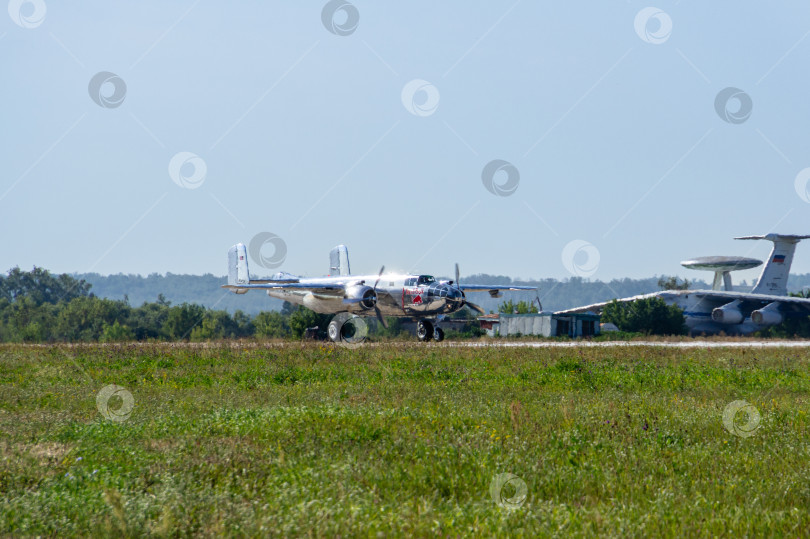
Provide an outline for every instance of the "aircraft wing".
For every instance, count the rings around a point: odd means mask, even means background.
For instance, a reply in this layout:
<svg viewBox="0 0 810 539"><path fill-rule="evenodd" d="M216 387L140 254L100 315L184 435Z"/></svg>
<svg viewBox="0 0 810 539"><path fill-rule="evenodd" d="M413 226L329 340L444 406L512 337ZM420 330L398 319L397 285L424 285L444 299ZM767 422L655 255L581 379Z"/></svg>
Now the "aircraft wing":
<svg viewBox="0 0 810 539"><path fill-rule="evenodd" d="M704 300L720 304L725 304L738 299L742 304L757 305L765 305L773 303L777 304L781 307L786 307L789 311L796 312L806 311L810 315L810 298L788 296L746 293L742 292L722 291L693 291L695 296Z"/></svg>
<svg viewBox="0 0 810 539"><path fill-rule="evenodd" d="M664 291L616 299L620 303L630 302L653 297L672 297L680 295L692 295L713 306L721 306L737 300L750 311L773 303L787 312L798 314L804 312L810 315L810 298L806 298L776 295L754 294L742 292L706 290L684 290L682 291ZM605 306L614 300L597 303L557 312L560 314L568 314L589 312L601 313Z"/></svg>
<svg viewBox="0 0 810 539"><path fill-rule="evenodd" d="M222 288L234 290L265 289L263 290L272 289L277 290L288 289L303 290L324 296L330 296L343 297L345 290L344 286L339 284L310 282L305 283L301 283L297 281L255 281L251 280L250 283L233 285L232 284L222 285Z"/></svg>
<svg viewBox="0 0 810 539"><path fill-rule="evenodd" d="M537 287L527 286L498 285L484 285L464 284L460 284L459 288L465 291L475 291L508 290L537 290Z"/></svg>
<svg viewBox="0 0 810 539"><path fill-rule="evenodd" d="M656 293L652 293L628 297L587 305L560 311L555 311L555 314L579 314L588 312L601 313L605 306L613 301L617 301L620 303L630 302L642 299L658 296L662 293L657 292Z"/></svg>
<svg viewBox="0 0 810 539"><path fill-rule="evenodd" d="M525 286L499 285L486 285L464 284L459 284L458 287L465 292L480 292L487 291L494 298L500 297L500 293L505 290L520 291L520 290L527 291L537 291L537 287Z"/></svg>

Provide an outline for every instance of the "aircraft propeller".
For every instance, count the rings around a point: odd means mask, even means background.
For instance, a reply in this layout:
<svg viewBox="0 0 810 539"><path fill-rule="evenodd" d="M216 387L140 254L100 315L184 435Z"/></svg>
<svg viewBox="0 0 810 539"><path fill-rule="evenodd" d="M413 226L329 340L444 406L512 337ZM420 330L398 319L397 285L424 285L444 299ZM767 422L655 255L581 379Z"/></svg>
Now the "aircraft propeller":
<svg viewBox="0 0 810 539"><path fill-rule="evenodd" d="M374 307L376 315L378 319L383 326L383 327L387 329L388 325L375 301ZM381 268L376 281L373 288L376 297L377 287L381 279L381 277L385 269L384 264Z"/></svg>
<svg viewBox="0 0 810 539"><path fill-rule="evenodd" d="M461 293L465 305L478 312L483 315L486 314L483 308L467 300L465 295L463 291L460 287L460 272L459 265L457 262L455 265L455 284L457 288Z"/></svg>

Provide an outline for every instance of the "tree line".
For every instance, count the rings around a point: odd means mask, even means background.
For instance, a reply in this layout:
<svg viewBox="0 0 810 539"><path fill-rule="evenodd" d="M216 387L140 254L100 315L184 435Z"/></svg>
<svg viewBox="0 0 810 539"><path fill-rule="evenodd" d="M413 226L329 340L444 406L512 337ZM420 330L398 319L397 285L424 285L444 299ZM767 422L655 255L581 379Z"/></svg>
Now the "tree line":
<svg viewBox="0 0 810 539"><path fill-rule="evenodd" d="M0 342L105 342L138 341L200 341L239 338L302 338L309 328L318 327L317 337L323 337L332 315L316 313L306 308L285 302L280 311L264 311L252 316L238 310L234 312L186 302L174 306L160 293L154 302L145 302L134 308L126 296L122 299L101 298L94 295L89 282L67 274L55 275L44 269L35 267L30 273L14 268L5 276L0 275ZM669 335L686 333L682 311L675 306L668 306L658 297L630 303L613 302L603 311L602 322L614 322L623 332ZM810 337L810 317L797 317L760 331L762 337ZM372 318L365 318L371 336L395 337L408 333L407 322L398 318L388 318L388 329ZM539 311L537 302L511 299L500 304L498 311L508 313L530 313ZM462 336L476 336L481 334L480 329L464 310L449 317L454 319L468 318L454 333ZM663 289L680 289L689 285L672 278L662 278L658 284ZM804 292L796 295L807 297L810 293Z"/></svg>
<svg viewBox="0 0 810 539"><path fill-rule="evenodd" d="M238 310L233 313L186 302L174 306L161 294L152 302L143 302L138 308L130 305L128 298L118 300L97 297L92 293L90 283L67 274L55 275L44 269L35 267L30 273L14 268L5 276L0 276L0 342L103 342L140 341L199 341L240 338L302 338L308 328L319 327L318 336L322 338L332 316L315 313L309 309L284 302L281 311L264 311L252 317ZM390 318L386 329L374 320L366 319L371 334L376 336L395 337L407 331L400 319Z"/></svg>

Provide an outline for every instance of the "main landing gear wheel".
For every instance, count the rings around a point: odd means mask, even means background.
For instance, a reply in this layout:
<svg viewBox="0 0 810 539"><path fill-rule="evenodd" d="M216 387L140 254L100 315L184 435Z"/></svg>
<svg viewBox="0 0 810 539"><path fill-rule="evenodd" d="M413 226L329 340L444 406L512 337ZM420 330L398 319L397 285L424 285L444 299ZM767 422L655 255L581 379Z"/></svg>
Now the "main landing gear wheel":
<svg viewBox="0 0 810 539"><path fill-rule="evenodd" d="M327 334L329 339L333 342L338 342L342 339L340 333L342 324L341 322L333 319L328 325L327 330Z"/></svg>
<svg viewBox="0 0 810 539"><path fill-rule="evenodd" d="M436 341L440 342L444 340L444 331L440 328L436 327L434 330L433 336Z"/></svg>
<svg viewBox="0 0 810 539"><path fill-rule="evenodd" d="M334 316L327 327L327 335L330 340L335 343L352 348L362 345L365 341L368 335L368 327L364 320L360 317L349 313L343 312Z"/></svg>
<svg viewBox="0 0 810 539"><path fill-rule="evenodd" d="M419 320L417 323L417 329L416 333L419 341L424 342L432 338L434 333L434 329L432 323L426 320Z"/></svg>

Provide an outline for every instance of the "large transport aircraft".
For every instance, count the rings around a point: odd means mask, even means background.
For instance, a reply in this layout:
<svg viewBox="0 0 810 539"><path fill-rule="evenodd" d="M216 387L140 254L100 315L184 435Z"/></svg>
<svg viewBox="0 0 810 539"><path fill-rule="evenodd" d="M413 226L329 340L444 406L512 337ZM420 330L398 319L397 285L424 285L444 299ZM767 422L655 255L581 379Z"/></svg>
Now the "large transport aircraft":
<svg viewBox="0 0 810 539"><path fill-rule="evenodd" d="M441 316L456 312L466 306L483 314L483 309L467 300L465 292L488 292L493 297L502 297L502 290L537 290L536 287L460 284L458 263L455 268L455 281L438 281L431 275L384 274L384 265L377 275L351 275L346 245L339 245L330 251L330 276L316 278L304 278L284 272L277 273L267 280L255 280L250 278L245 244L239 243L230 248L228 255L228 284L222 287L241 295L252 289L264 289L269 296L301 305L321 314L336 314L327 328L329 338L336 342L348 339L345 330L353 331L351 324L346 324L348 316L375 316L387 328L384 316L417 319L417 336L420 341L443 340L444 332L436 323Z"/></svg>
<svg viewBox="0 0 810 539"><path fill-rule="evenodd" d="M618 299L619 302L629 302L644 298L659 297L670 305L676 305L684 311L685 322L691 335L724 333L731 335L748 334L766 327L779 324L787 317L810 315L810 298L788 297L786 286L795 248L798 242L810 236L769 234L756 236L747 236L735 238L742 240L767 240L773 242L773 248L758 280L751 292L733 292L729 271L747 269L761 265L759 260L740 257L704 257L682 262L687 268L715 270L715 276L712 290L671 290ZM562 311L558 314L590 312L600 313L609 302L604 302Z"/></svg>

